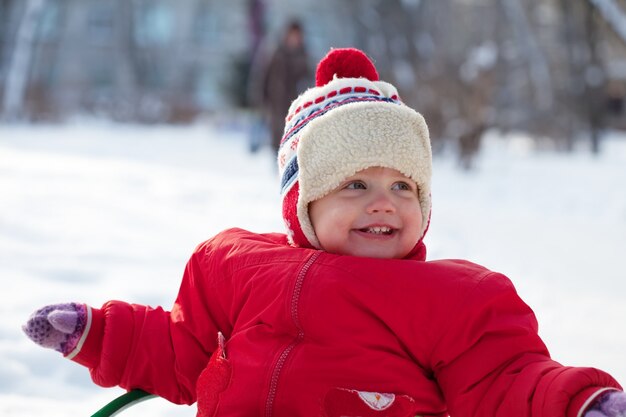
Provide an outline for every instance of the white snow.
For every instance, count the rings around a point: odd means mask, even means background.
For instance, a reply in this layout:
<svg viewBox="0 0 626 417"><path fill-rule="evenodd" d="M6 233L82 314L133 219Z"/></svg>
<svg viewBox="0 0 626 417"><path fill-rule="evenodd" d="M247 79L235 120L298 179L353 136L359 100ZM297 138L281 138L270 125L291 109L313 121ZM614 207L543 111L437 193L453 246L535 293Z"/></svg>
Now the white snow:
<svg viewBox="0 0 626 417"><path fill-rule="evenodd" d="M66 301L83 301L96 306L112 298L146 304L172 306L186 260L196 245L224 228L236 226L259 232L282 231L276 171L268 149L256 155L248 155L242 130L200 124L190 127L140 127L91 122L59 126L0 126L0 276L3 284L0 312L0 416L88 416L123 391L93 386L86 370L54 352L37 347L22 334L20 327L33 310L45 304ZM536 151L524 136L503 139L491 134L476 172L462 173L450 156L439 156L434 161L433 218L426 240L430 259L454 257L469 259L510 276L524 299L534 308L540 322L540 331L554 358L565 364L600 367L626 384L626 301L626 274L623 267L626 245L626 138L615 134L604 143L602 155L595 157L581 150L569 155ZM195 407L175 406L161 399L152 399L121 413L125 416L195 416Z"/></svg>

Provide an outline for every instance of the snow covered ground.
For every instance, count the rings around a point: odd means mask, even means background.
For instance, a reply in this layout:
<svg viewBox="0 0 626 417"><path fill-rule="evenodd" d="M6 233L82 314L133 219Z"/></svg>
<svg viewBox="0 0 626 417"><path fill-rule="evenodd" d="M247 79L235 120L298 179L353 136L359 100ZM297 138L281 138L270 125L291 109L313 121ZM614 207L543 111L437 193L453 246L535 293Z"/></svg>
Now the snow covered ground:
<svg viewBox="0 0 626 417"><path fill-rule="evenodd" d="M108 299L121 299L145 304L172 306L185 262L196 244L227 227L237 226L260 232L282 230L276 173L268 150L250 156L243 133L200 125L189 127L138 127L89 122L62 126L0 126L0 278L2 282L0 313L0 416L87 416L122 392L118 389L105 389L94 386L83 368L29 342L19 328L32 311L43 304L75 300L98 306ZM475 172L462 173L450 157L437 157L434 162L433 217L426 241L430 258L466 258L507 274L539 317L540 331L555 358L565 364L600 367L626 383L626 280L622 259L626 252L626 137L614 136L606 142L599 158L580 151L572 155L536 152L522 136L505 141L491 135ZM152 399L121 414L125 416L195 416L195 407L174 406L161 399Z"/></svg>

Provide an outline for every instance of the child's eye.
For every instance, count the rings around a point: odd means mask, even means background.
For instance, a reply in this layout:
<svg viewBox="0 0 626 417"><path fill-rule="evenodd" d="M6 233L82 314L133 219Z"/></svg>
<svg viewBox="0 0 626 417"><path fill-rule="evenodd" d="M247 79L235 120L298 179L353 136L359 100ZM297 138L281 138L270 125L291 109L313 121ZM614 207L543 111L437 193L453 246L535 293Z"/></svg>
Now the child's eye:
<svg viewBox="0 0 626 417"><path fill-rule="evenodd" d="M352 181L345 185L344 189L366 189L366 185L363 182L359 181Z"/></svg>
<svg viewBox="0 0 626 417"><path fill-rule="evenodd" d="M405 182L397 182L393 184L392 189L395 190L401 190L412 191L413 189L409 183Z"/></svg>

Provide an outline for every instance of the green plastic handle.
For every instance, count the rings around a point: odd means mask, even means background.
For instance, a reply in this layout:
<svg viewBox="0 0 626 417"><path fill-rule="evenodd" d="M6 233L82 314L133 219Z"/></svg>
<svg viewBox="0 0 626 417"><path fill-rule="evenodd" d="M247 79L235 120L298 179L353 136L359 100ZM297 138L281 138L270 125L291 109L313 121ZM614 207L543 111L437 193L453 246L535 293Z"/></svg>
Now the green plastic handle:
<svg viewBox="0 0 626 417"><path fill-rule="evenodd" d="M123 410L144 400L156 397L155 395L146 392L142 390L137 389L128 392L114 399L90 417L111 417L116 415Z"/></svg>

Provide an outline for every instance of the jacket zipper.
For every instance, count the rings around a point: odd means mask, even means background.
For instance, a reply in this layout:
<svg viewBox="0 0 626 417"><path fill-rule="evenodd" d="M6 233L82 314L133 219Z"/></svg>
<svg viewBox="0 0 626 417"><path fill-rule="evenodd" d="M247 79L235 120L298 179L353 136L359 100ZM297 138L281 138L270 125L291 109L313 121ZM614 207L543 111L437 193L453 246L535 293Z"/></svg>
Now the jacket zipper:
<svg viewBox="0 0 626 417"><path fill-rule="evenodd" d="M287 346L283 350L274 368L270 382L270 387L266 403L265 417L271 417L273 413L273 406L277 391L278 382L283 368L286 361L291 352L294 348L304 337L304 332L300 324L298 307L300 295L304 280L310 266L314 263L321 253L319 250L311 256L300 270L297 277L291 301L291 306L290 310L292 319L295 326L298 331L296 338Z"/></svg>

